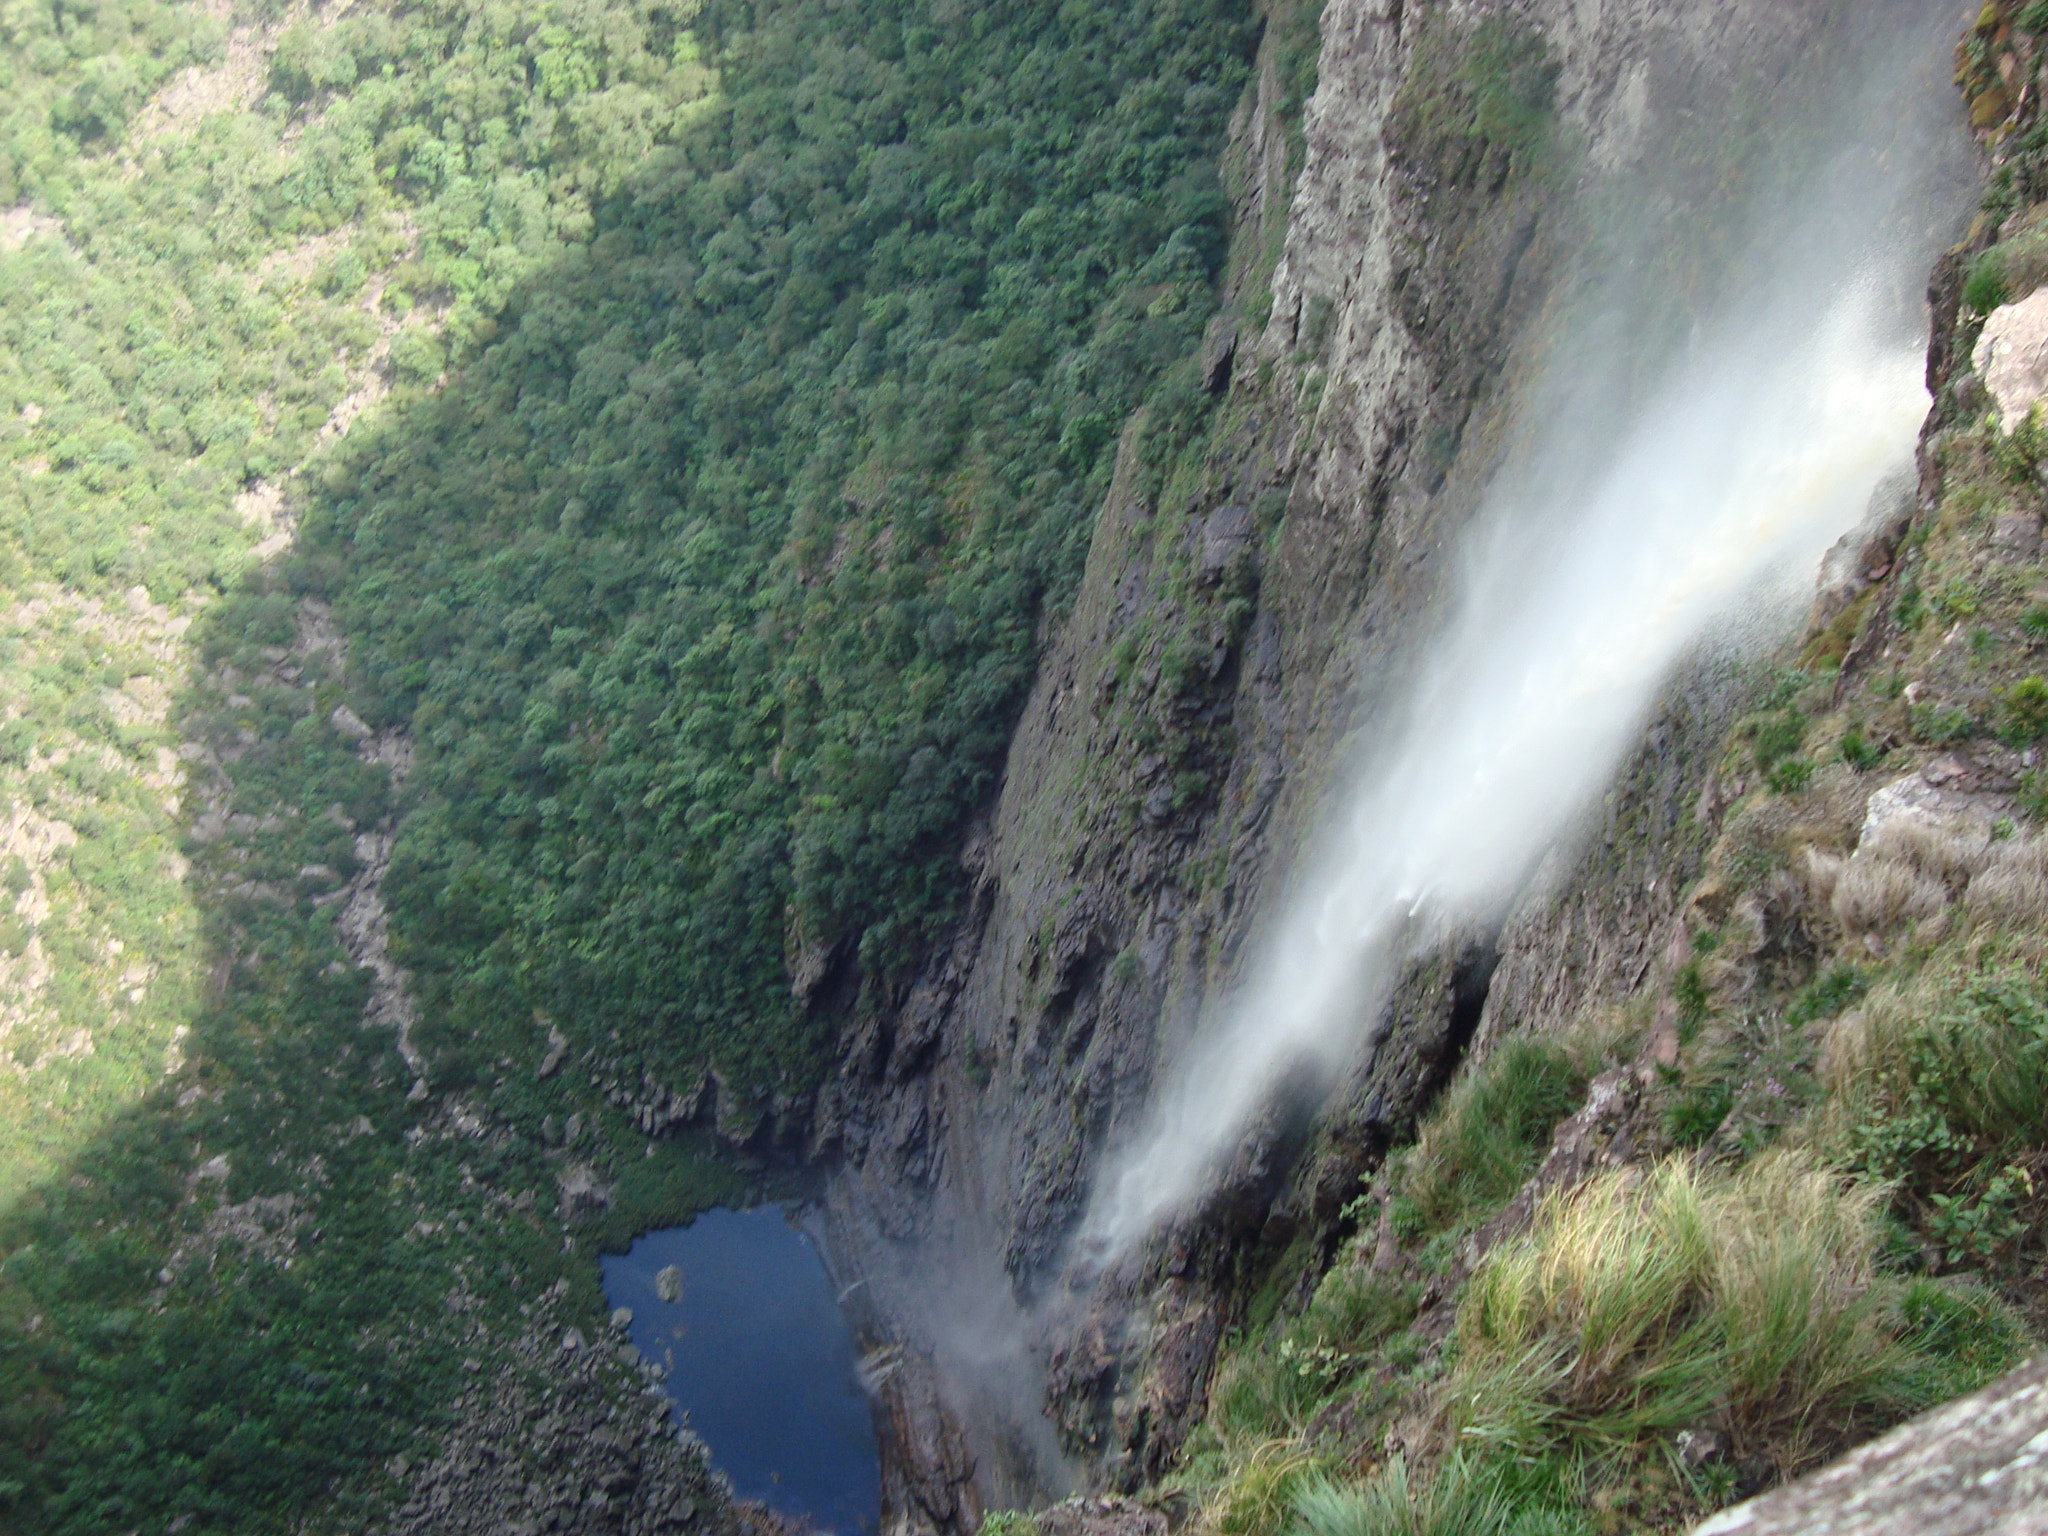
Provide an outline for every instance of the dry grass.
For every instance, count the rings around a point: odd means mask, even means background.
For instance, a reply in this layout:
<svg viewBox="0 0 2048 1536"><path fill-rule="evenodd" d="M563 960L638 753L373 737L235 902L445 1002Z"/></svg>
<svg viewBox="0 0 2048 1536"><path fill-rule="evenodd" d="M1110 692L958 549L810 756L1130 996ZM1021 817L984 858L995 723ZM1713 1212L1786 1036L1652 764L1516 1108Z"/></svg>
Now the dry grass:
<svg viewBox="0 0 2048 1536"><path fill-rule="evenodd" d="M1924 878L1934 881L1957 894L1988 859L1993 844L1988 827L1979 822L1914 815L1897 815L1884 822L1858 848L1857 857L1902 864Z"/></svg>
<svg viewBox="0 0 2048 1536"><path fill-rule="evenodd" d="M1851 863L1837 883L1829 908L1847 933L1884 933L1903 924L1913 923L1937 916L1946 906L1947 894L1942 884L1904 864L1875 859Z"/></svg>
<svg viewBox="0 0 2048 1536"><path fill-rule="evenodd" d="M2048 843L2038 837L2014 838L1996 844L1983 868L1971 879L1964 901L1970 920L1980 925L2034 929L2048 928Z"/></svg>
<svg viewBox="0 0 2048 1536"><path fill-rule="evenodd" d="M1204 1506L1202 1528L1215 1536L1269 1536L1283 1527L1293 1513L1296 1499L1312 1481L1327 1476L1328 1462L1296 1437L1265 1440L1237 1462L1229 1479Z"/></svg>
<svg viewBox="0 0 2048 1536"><path fill-rule="evenodd" d="M1640 1178L1627 1171L1605 1174L1546 1204L1528 1238L1495 1254L1472 1278L1458 1316L1460 1363L1447 1391L1450 1422L1468 1442L1497 1443L1529 1456L1566 1444L1619 1446L1713 1416L1727 1424L1746 1454L1767 1456L1788 1470L1825 1454L1872 1416L1903 1407L1895 1388L1911 1360L1894 1338L1892 1289L1874 1278L1881 1193L1851 1185L1803 1155L1780 1151L1729 1174L1673 1159Z"/></svg>
<svg viewBox="0 0 2048 1536"><path fill-rule="evenodd" d="M1974 887L1989 869L2003 867L2002 845L1993 842L1988 828L1976 823L1903 814L1884 823L1848 858L1811 849L1804 856L1804 874L1808 893L1815 904L1826 907L1846 938L1885 937L1903 927L1928 925L1943 917L1952 901Z"/></svg>

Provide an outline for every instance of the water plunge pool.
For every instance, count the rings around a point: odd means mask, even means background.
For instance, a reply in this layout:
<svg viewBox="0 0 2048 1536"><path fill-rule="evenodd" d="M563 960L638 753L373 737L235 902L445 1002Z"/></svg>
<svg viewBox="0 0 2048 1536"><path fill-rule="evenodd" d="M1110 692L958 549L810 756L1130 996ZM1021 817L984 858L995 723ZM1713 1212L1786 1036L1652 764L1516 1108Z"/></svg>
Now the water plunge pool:
<svg viewBox="0 0 2048 1536"><path fill-rule="evenodd" d="M874 1422L858 1375L858 1352L819 1252L780 1206L709 1211L686 1227L649 1232L625 1254L601 1259L603 1287L612 1306L631 1309L630 1338L644 1357L660 1365L677 1415L700 1437L739 1495L832 1532L875 1531L879 1521L879 1468Z"/></svg>

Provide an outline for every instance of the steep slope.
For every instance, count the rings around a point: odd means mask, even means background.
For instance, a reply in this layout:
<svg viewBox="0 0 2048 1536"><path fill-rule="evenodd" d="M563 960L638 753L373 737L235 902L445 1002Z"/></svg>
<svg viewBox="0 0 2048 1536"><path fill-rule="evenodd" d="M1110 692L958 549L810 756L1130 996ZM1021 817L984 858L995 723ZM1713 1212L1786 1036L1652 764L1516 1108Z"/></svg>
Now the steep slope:
<svg viewBox="0 0 2048 1536"><path fill-rule="evenodd" d="M930 1362L896 1386L901 1484L939 1527L972 1525L977 1497L1004 1502L1067 1475L1137 1487L1171 1472L1204 1411L1218 1344L1314 1277L1361 1213L1362 1182L1446 1079L1476 1029L1519 998L1576 1013L1591 996L1633 993L1649 976L1707 839L1685 815L1754 678L1707 664L1677 688L1592 836L1602 878L1549 889L1557 917L1523 917L1504 938L1499 982L1486 932L1415 970L1387 1011L1381 1048L1314 1121L1282 1110L1250 1135L1209 1201L1136 1262L1094 1281L1068 1248L1104 1148L1132 1134L1163 1073L1234 986L1297 873L1354 729L1372 730L1449 590L1458 536L1519 439L1538 386L1607 338L1578 328L1603 282L1648 295L1626 340L1647 378L1743 265L1738 211L1775 170L1796 182L1807 112L1829 95L1811 61L1834 60L1845 84L1865 63L1829 8L1727 5L1673 17L1658 7L1405 7L1330 5L1283 254L1266 283L1247 261L1205 352L1215 414L1206 432L1183 441L1141 419L1127 435L1072 617L1040 671L993 810L968 849L974 912L894 1013L852 1037L827 1127L846 1158L830 1192L837 1251L869 1284L870 1328ZM1263 57L1260 94L1238 125L1235 194L1249 226L1271 196L1273 60ZM1032 1448L1041 1386L1074 1466ZM1901 8L1897 28L1946 27L1923 8Z"/></svg>
<svg viewBox="0 0 2048 1536"><path fill-rule="evenodd" d="M1243 6L412 4L223 7L113 0L93 7L19 5L0 18L1 578L10 617L1 775L11 907L0 935L0 1518L26 1529L431 1529L453 1522L728 1529L735 1517L697 1447L655 1412L648 1375L606 1322L594 1251L714 1204L786 1194L840 1012L897 975L958 897L958 823L986 789L1047 621L1072 595L1090 511L1111 478L1117 423L1149 395L1187 402L1226 220L1212 165L1254 35Z"/></svg>

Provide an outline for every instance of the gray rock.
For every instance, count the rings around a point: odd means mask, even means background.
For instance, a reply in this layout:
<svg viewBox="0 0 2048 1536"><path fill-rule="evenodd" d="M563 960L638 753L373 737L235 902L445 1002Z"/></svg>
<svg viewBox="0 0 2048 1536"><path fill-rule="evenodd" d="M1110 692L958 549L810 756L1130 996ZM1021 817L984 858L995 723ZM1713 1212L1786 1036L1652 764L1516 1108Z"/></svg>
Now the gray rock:
<svg viewBox="0 0 2048 1536"><path fill-rule="evenodd" d="M1973 354L1976 370L1997 405L2002 431L2013 432L2048 391L2048 289L2040 289L2018 302L1997 308L1985 322Z"/></svg>
<svg viewBox="0 0 2048 1536"><path fill-rule="evenodd" d="M1716 1515L1697 1527L1694 1536L2041 1536L2048 1531L2048 1357L2044 1355L1982 1391L1926 1414L1801 1480Z"/></svg>
<svg viewBox="0 0 2048 1536"><path fill-rule="evenodd" d="M1726 1434L1716 1429L1705 1427L1695 1427L1680 1431L1676 1438L1676 1447L1681 1464L1690 1470L1725 1460L1729 1450L1729 1440Z"/></svg>
<svg viewBox="0 0 2048 1536"><path fill-rule="evenodd" d="M2041 525L2039 516L2030 510L2000 514L1995 520L1991 541L1992 549L2007 561L2018 563L2030 562L2038 558L2041 550Z"/></svg>
<svg viewBox="0 0 2048 1536"><path fill-rule="evenodd" d="M1041 1512L1036 1519L1042 1536L1167 1536L1169 1522L1165 1514L1128 1498L1110 1497L1084 1497L1065 1501Z"/></svg>

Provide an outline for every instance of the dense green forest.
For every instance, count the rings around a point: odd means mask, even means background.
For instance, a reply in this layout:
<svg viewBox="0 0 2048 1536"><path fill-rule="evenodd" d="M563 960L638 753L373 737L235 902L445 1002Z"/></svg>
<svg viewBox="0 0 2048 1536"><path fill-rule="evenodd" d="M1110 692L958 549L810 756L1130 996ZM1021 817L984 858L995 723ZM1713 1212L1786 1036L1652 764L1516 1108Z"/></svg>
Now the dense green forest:
<svg viewBox="0 0 2048 1536"><path fill-rule="evenodd" d="M769 12L724 69L730 94L674 153L638 175L589 245L502 309L497 338L461 381L406 417L402 440L368 435L333 466L306 526L307 580L336 596L371 722L408 722L419 745L418 783L390 880L407 958L442 1029L428 1055L449 1065L482 1023L545 1011L577 1040L623 1022L673 1080L709 1055L746 1086L801 1087L819 1068L821 1042L803 1028L790 977L856 954L864 976L888 978L949 911L956 828L988 793L1031 667L1035 626L1074 584L1121 421L1201 333L1227 231L1214 150L1242 79L1243 29L1217 5L967 13L949 35L886 13ZM1191 363L1160 411L1200 408Z"/></svg>
<svg viewBox="0 0 2048 1536"><path fill-rule="evenodd" d="M536 1075L549 1030L681 1086L715 1065L743 1098L802 1091L826 1063L825 1025L792 984L887 988L951 910L958 833L989 790L1039 642L1071 590L1125 420L1142 404L1155 439L1179 442L1207 410L1189 353L1210 314L1230 232L1217 163L1258 30L1247 8L1214 0L1107 5L491 3L223 5L29 0L0 10L0 853L12 906L0 914L0 1531L357 1529L389 1491L385 1461L506 1345L524 1298L562 1277L586 1311L599 1304L589 1246L738 1191L732 1172L672 1141L653 1148L583 1069ZM391 948L419 1002L409 1042L364 1021L374 982L343 928L387 833ZM611 1180L610 1212L565 1241L554 1178L572 1154Z"/></svg>

